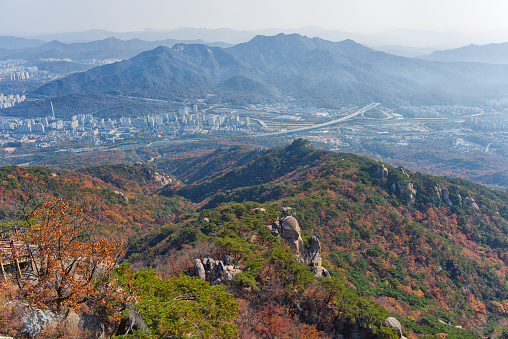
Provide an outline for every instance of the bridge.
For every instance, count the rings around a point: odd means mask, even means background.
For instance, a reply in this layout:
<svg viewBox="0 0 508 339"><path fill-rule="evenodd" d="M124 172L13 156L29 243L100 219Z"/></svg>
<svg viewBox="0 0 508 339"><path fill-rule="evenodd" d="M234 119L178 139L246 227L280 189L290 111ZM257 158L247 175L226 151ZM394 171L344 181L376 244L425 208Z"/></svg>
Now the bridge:
<svg viewBox="0 0 508 339"><path fill-rule="evenodd" d="M299 132L311 130L318 129L339 123L347 120L357 116L365 112L378 106L380 103L372 103L360 109L353 113L348 115L325 123L317 124L310 126L298 128L290 130L275 132L269 133L259 134L256 136L273 136L291 134Z"/></svg>

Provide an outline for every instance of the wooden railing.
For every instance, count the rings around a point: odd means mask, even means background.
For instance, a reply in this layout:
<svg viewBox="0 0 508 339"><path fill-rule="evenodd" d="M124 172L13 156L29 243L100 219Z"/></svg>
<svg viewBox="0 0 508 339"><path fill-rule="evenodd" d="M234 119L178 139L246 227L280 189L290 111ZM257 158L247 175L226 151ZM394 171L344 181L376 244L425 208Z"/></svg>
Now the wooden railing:
<svg viewBox="0 0 508 339"><path fill-rule="evenodd" d="M29 262L33 266L33 257L37 250L37 245L27 245L21 242L10 239L11 240L5 239L0 241L0 269L4 283L7 283L7 275L5 267L8 266L14 266L17 275L21 278L21 268L19 264Z"/></svg>

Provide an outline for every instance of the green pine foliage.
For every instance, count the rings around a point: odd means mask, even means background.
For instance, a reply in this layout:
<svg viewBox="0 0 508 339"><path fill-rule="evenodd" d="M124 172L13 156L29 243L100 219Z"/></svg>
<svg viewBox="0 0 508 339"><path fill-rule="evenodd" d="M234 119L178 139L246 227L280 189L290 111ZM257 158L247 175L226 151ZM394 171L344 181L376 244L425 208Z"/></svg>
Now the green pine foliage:
<svg viewBox="0 0 508 339"><path fill-rule="evenodd" d="M127 266L121 266L117 271L119 280L127 290L136 295L138 300L136 306L149 328L150 334L138 334L145 338L165 338L169 337L180 338L238 338L237 326L232 322L237 316L237 305L232 294L226 293L224 285L211 286L206 282L194 277L182 275L168 279L162 279L158 277L156 271L150 268L141 269L135 272Z"/></svg>

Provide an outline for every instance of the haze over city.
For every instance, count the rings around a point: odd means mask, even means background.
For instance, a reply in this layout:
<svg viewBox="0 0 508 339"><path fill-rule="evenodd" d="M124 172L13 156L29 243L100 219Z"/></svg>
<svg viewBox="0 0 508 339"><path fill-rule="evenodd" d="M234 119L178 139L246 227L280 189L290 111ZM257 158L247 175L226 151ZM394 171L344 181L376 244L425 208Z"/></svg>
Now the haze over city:
<svg viewBox="0 0 508 339"><path fill-rule="evenodd" d="M508 29L508 21L504 20L508 5L505 1L497 0L476 1L440 0L419 1L389 0L376 1L370 0L348 1L337 1L331 0L309 1L268 0L252 1L219 0L167 1L160 0L138 1L134 0L86 1L75 1L53 0L46 1L30 0L21 1L1 0L0 4L2 8L0 15L0 35L31 35L95 29L103 29L118 32L136 31L147 29L169 30L182 27L225 28L248 30L272 28L288 29L313 25L329 30L337 30L371 34L394 29L406 29L430 31L441 31L446 30L469 32L499 29Z"/></svg>

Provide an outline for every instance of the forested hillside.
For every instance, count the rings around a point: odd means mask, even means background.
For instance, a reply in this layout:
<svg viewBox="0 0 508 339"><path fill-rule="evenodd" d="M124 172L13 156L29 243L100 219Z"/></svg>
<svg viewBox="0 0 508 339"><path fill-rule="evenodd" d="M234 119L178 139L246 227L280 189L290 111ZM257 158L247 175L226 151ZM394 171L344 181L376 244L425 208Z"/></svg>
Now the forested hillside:
<svg viewBox="0 0 508 339"><path fill-rule="evenodd" d="M150 281L161 290L180 284L196 286L194 280L177 280L181 273L200 276L199 293L215 293L206 286L225 285L225 291L234 297L237 313L228 306L216 326L234 337L236 332L242 338L334 338L338 337L395 338L398 334L384 322L389 315L401 321L403 336L416 338L428 336L454 338L498 337L508 325L508 193L489 189L467 181L426 175L386 165L357 155L316 150L307 140L298 139L289 145L262 150L237 147L157 162L158 169L142 165L108 165L58 172L43 168L3 167L0 173L4 180L0 184L6 218L29 197L33 201L51 196L93 206L93 219L107 237L129 241L124 261L133 265L118 272L120 280L138 295L140 312L153 333L163 333L162 322L155 321L155 309L181 315L170 299L147 287ZM154 304L153 293L157 294L161 304ZM212 319L198 325L210 326Z"/></svg>

